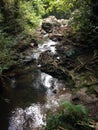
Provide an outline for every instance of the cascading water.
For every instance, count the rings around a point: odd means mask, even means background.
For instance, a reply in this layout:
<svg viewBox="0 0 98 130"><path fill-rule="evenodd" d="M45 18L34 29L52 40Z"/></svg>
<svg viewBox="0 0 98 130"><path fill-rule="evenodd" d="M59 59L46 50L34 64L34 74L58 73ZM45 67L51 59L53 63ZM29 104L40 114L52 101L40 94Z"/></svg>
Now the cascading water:
<svg viewBox="0 0 98 130"><path fill-rule="evenodd" d="M10 88L8 92L4 95L5 97L7 96L9 102L10 103L6 102L3 107L5 108L0 110L0 114L3 113L5 113L1 115L0 123L1 122L0 126L0 130L35 130L33 129L39 130L43 130L43 126L45 126L46 122L45 123L46 117L46 115L49 110L56 110L57 106L58 107L61 100L66 98L66 94L64 92L65 97L61 98L63 94L59 93L62 91L65 90L66 87L64 82L60 81L57 79L52 77L52 76L45 73L41 72L37 66L38 65L32 65L21 69L21 71L17 70L19 72L18 75L17 75L11 79L11 82L7 84L7 87ZM58 42L54 42L48 39L34 51L33 56L34 59L38 59L39 55L43 52L48 50L52 52L51 53L55 54L56 52L55 46L57 43ZM71 97L70 93L69 96L70 97Z"/></svg>
<svg viewBox="0 0 98 130"><path fill-rule="evenodd" d="M56 51L55 44L56 46L57 42L55 42L49 39L48 39L45 41L44 42L41 46L40 43L37 49L36 48L33 54L33 58L36 59L38 59L41 53L47 51L49 51L54 54L56 53Z"/></svg>

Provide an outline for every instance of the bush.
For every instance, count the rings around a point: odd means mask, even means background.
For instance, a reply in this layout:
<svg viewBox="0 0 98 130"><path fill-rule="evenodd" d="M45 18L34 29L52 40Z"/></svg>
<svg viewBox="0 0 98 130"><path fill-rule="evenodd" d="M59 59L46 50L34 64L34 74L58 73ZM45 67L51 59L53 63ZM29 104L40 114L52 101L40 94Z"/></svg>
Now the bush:
<svg viewBox="0 0 98 130"><path fill-rule="evenodd" d="M82 105L74 105L69 102L65 101L61 104L60 108L60 112L57 113L59 114L54 114L52 115L47 119L46 130L59 130L61 129L68 130L66 129L71 130L90 130L90 128L88 124L89 119L88 118L88 113L86 108Z"/></svg>
<svg viewBox="0 0 98 130"><path fill-rule="evenodd" d="M12 59L13 55L11 49L10 49L14 42L15 42L15 38L14 40L11 36L7 36L7 34L2 32L1 30L0 35L0 75L1 75L3 70L7 69L16 61L13 61L13 57Z"/></svg>

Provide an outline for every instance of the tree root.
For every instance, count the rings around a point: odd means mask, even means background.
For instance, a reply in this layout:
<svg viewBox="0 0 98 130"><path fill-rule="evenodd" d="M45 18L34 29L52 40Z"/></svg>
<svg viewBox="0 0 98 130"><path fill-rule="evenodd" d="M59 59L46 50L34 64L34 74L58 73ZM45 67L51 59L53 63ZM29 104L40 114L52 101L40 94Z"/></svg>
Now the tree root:
<svg viewBox="0 0 98 130"><path fill-rule="evenodd" d="M74 70L74 72L79 72L82 68L86 68L85 69L90 71L93 72L93 68L92 70L90 66L94 65L94 64L98 63L98 56L96 50L94 50L93 54L93 58L91 58L88 62L87 60L84 64L81 60L79 55L79 57L77 57L78 62L79 60L80 65L77 66Z"/></svg>

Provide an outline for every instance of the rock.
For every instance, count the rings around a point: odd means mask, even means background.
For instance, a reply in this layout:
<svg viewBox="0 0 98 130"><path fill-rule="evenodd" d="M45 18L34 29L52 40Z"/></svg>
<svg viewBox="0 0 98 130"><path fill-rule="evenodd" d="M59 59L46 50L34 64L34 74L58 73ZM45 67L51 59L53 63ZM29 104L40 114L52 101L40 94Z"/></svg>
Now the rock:
<svg viewBox="0 0 98 130"><path fill-rule="evenodd" d="M86 93L87 89L88 88L83 88L79 90L76 95L72 97L73 102L78 102L76 101L81 102L84 104L88 104L96 101L97 99L95 95L89 95Z"/></svg>
<svg viewBox="0 0 98 130"><path fill-rule="evenodd" d="M70 19L59 19L58 22L63 26L68 26L69 20Z"/></svg>
<svg viewBox="0 0 98 130"><path fill-rule="evenodd" d="M22 60L24 64L25 62L26 64L29 63L34 62L34 59L32 55L30 56L24 56L26 57Z"/></svg>
<svg viewBox="0 0 98 130"><path fill-rule="evenodd" d="M76 104L78 104L80 100L78 96L76 95L74 96L72 96L72 101Z"/></svg>
<svg viewBox="0 0 98 130"><path fill-rule="evenodd" d="M61 24L60 23L55 16L50 16L47 18L43 19L43 23L50 23L55 26L59 26L59 28Z"/></svg>
<svg viewBox="0 0 98 130"><path fill-rule="evenodd" d="M37 47L38 45L37 41L34 39L32 39L30 43L30 47Z"/></svg>
<svg viewBox="0 0 98 130"><path fill-rule="evenodd" d="M41 30L41 34L46 35L48 33L44 30Z"/></svg>
<svg viewBox="0 0 98 130"><path fill-rule="evenodd" d="M42 29L46 31L47 33L51 33L52 31L53 26L52 23L42 23Z"/></svg>
<svg viewBox="0 0 98 130"><path fill-rule="evenodd" d="M93 88L96 92L97 94L98 92L98 86L94 86Z"/></svg>
<svg viewBox="0 0 98 130"><path fill-rule="evenodd" d="M59 102L66 101L71 101L72 97L72 94L70 93L65 93L64 95L60 95L58 100Z"/></svg>
<svg viewBox="0 0 98 130"><path fill-rule="evenodd" d="M95 129L96 130L98 130L98 122L96 122Z"/></svg>
<svg viewBox="0 0 98 130"><path fill-rule="evenodd" d="M62 41L62 40L66 34L67 35L68 35L72 33L72 31L73 31L71 26L69 25L67 24L69 24L69 20L67 19L59 19L59 20L54 16L50 16L47 18L43 19L42 26L42 31L43 33L43 29L46 33L51 33L53 34L49 35L49 37L51 40L58 41Z"/></svg>
<svg viewBox="0 0 98 130"><path fill-rule="evenodd" d="M55 16L49 16L48 18L44 19L43 20L42 25L42 29L46 31L47 33L51 33L52 32L54 27L60 27L61 25L58 21Z"/></svg>
<svg viewBox="0 0 98 130"><path fill-rule="evenodd" d="M37 67L40 68L41 66L41 64L38 64Z"/></svg>
<svg viewBox="0 0 98 130"><path fill-rule="evenodd" d="M63 39L63 35L61 34L52 34L54 33L48 35L48 36L51 40L56 41L61 41Z"/></svg>
<svg viewBox="0 0 98 130"><path fill-rule="evenodd" d="M51 91L55 94L58 92L56 91L58 90L54 89Z"/></svg>
<svg viewBox="0 0 98 130"><path fill-rule="evenodd" d="M30 43L30 47L34 47L34 43Z"/></svg>

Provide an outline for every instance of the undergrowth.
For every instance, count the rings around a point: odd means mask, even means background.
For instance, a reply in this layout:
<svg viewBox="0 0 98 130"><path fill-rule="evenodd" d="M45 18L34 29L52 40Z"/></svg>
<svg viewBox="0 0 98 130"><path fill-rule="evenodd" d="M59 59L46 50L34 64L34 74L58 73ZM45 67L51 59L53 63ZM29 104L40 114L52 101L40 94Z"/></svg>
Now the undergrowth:
<svg viewBox="0 0 98 130"><path fill-rule="evenodd" d="M69 102L65 101L61 103L60 110L57 114L54 114L50 115L48 119L47 120L46 130L90 130L89 123L88 112L86 108L82 105L74 105Z"/></svg>

